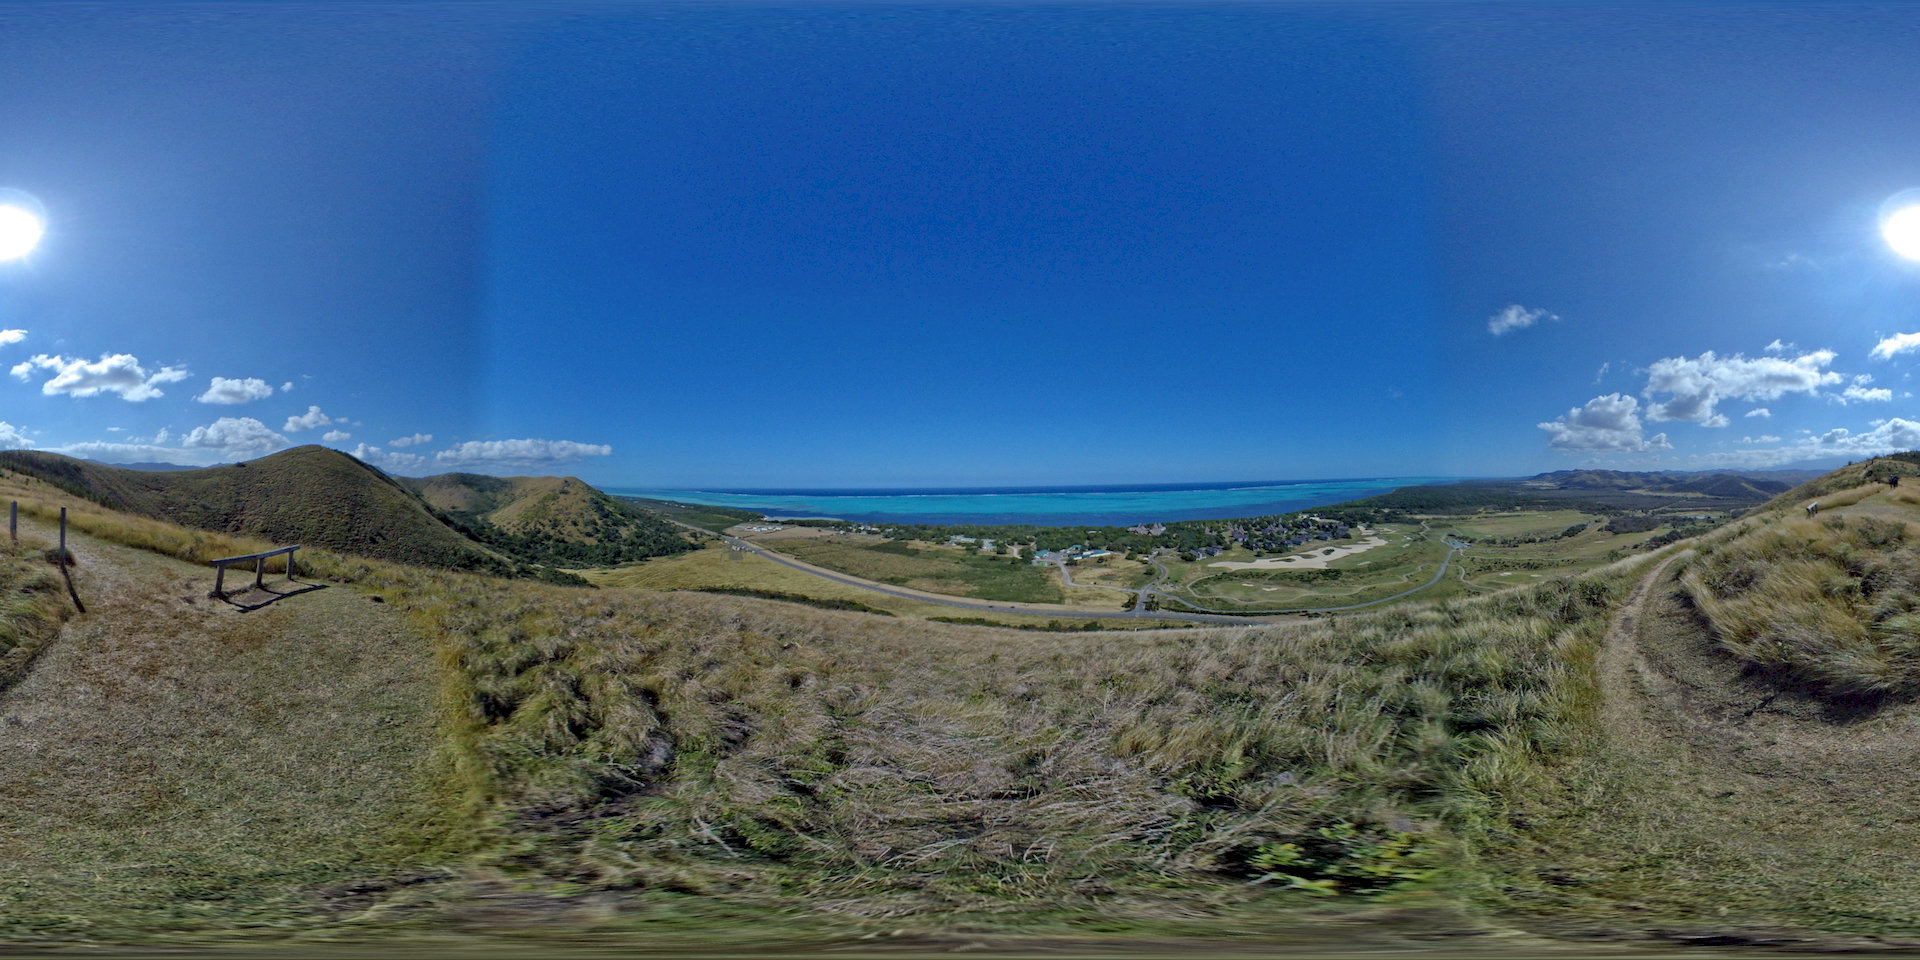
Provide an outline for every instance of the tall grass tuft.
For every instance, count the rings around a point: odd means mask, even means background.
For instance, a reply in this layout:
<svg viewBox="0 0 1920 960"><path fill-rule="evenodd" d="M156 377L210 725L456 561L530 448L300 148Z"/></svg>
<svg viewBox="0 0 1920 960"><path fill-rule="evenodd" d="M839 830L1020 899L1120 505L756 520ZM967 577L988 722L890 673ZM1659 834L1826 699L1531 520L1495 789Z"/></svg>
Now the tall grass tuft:
<svg viewBox="0 0 1920 960"><path fill-rule="evenodd" d="M1920 690L1920 573L1920 548L1906 524L1889 518L1831 516L1819 519L1788 519L1761 526L1723 542L1694 561L1681 577L1682 588L1710 624L1721 647L1753 666L1832 697L1873 697Z"/></svg>
<svg viewBox="0 0 1920 960"><path fill-rule="evenodd" d="M33 659L57 631L60 624L71 612L56 567L49 562L51 546L30 536L18 542L0 541L0 691L4 691L23 676Z"/></svg>

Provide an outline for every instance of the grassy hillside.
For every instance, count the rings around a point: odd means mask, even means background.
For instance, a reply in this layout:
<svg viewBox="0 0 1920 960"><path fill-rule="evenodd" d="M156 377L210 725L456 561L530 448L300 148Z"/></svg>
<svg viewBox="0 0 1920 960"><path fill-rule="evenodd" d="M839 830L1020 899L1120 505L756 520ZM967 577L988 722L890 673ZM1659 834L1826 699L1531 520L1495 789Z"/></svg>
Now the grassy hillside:
<svg viewBox="0 0 1920 960"><path fill-rule="evenodd" d="M0 942L179 939L311 926L328 913L345 922L344 892L371 878L442 868L459 842L442 781L447 780L433 647L394 609L341 587L313 590L246 614L205 599L205 567L94 539L76 529L71 534L75 581L89 612L69 619L57 639L45 631L30 670L0 683ZM38 536L50 531L37 512L23 519Z"/></svg>
<svg viewBox="0 0 1920 960"><path fill-rule="evenodd" d="M838 937L893 931L1100 931L1131 936L1240 936L1303 921L1295 909L1330 901L1445 902L1437 871L1458 871L1516 771L1571 745L1591 692L1579 677L1623 578L1554 584L1467 604L1282 628L1202 630L1152 634L1048 635L821 610L750 598L553 587L360 561L319 552L314 574L376 592L432 645L448 707L438 738L449 759L441 811L479 845L422 881L366 879L352 898L367 917L458 923L505 889L537 902L539 923L568 923L617 903L627 929L765 930L764 921ZM75 511L75 530L178 555L250 546L92 507ZM256 742L180 739L190 754L240 751L230 762L276 749L271 735ZM278 900L257 906L276 925L329 922ZM107 794L148 790L157 768L102 785ZM229 923L255 909L246 899L216 912ZM699 928L701 915L757 926ZM51 516L52 497L29 505L31 517ZM181 834L179 856L199 856L196 840ZM19 733L0 725L0 747ZM295 612L304 595L274 607Z"/></svg>
<svg viewBox="0 0 1920 960"><path fill-rule="evenodd" d="M1680 578L1683 594L1720 650L1784 687L1832 699L1875 699L1920 691L1920 454L1907 453L1858 462L1798 486L1767 505L1757 517L1725 535L1702 542ZM1914 478L1903 487L1885 485L1889 477ZM1806 503L1820 504L1817 516L1804 513Z"/></svg>
<svg viewBox="0 0 1920 960"><path fill-rule="evenodd" d="M1643 580L1602 646L1597 675L1601 697L1592 741L1510 798L1512 844L1490 846L1484 855L1507 875L1498 902L1543 924L1612 933L1658 926L1699 936L1790 942L1817 930L1873 936L1846 946L1871 950L1920 938L1920 824L1910 814L1911 799L1920 789L1920 747L1911 734L1920 723L1920 573L1920 490L1866 481L1917 465L1911 454L1851 465L1790 492L1758 512L1686 543ZM1808 519L1801 506L1817 496L1821 513Z"/></svg>
<svg viewBox="0 0 1920 960"><path fill-rule="evenodd" d="M1866 484L1882 482L1889 476L1901 476L1903 483L1911 482L1912 478L1920 478L1920 450L1875 458L1855 463L1807 481L1780 496L1768 506L1770 510L1783 512L1803 508L1806 503L1840 491L1852 490Z"/></svg>
<svg viewBox="0 0 1920 960"><path fill-rule="evenodd" d="M1736 621L1688 604L1691 574L1727 606L1752 600L1713 578L1750 562L1765 577L1794 552L1818 551L1858 584L1808 574L1821 590L1759 590L1782 604L1825 604L1874 638L1886 598L1912 592L1896 580L1920 502L1881 487L1855 487L1834 497L1832 524L1773 509L1647 557L1473 599L1290 625L1127 634L1049 635L821 610L750 598L543 586L318 555L316 572L380 597L432 651L445 706L435 741L447 759L437 807L468 846L405 874L366 875L345 895L297 872L274 883L313 883L311 898L226 902L221 923L323 927L339 916L316 904L351 902L359 928L496 924L641 937L791 934L835 937L1020 933L1235 939L1312 921L1326 905L1449 908L1455 925L1524 925L1618 936L1682 929L1736 937L1765 927L1920 935L1920 868L1904 862L1920 831L1901 807L1920 781L1910 704L1893 694L1864 705L1837 686L1825 709L1813 673L1763 670L1723 640ZM91 508L76 513L76 528L173 554L210 548L205 535ZM246 743L177 739L191 757L227 752L238 762L279 749L270 731ZM123 763L106 796L149 790L164 770ZM53 858L39 882L78 889L97 861L63 879ZM21 730L0 724L0 755L26 756ZM181 833L179 855L196 855L198 841Z"/></svg>
<svg viewBox="0 0 1920 960"><path fill-rule="evenodd" d="M540 477L499 478L472 474L456 473L400 481L459 529L500 552L526 562L569 567L610 566L682 552L694 546L692 535L648 510L606 494L576 478Z"/></svg>
<svg viewBox="0 0 1920 960"><path fill-rule="evenodd" d="M1881 696L1920 690L1920 541L1904 519L1834 513L1822 519L1789 518L1769 523L1705 550L1688 568L1681 583L1722 649L1761 671L1780 675L1781 681L1832 696ZM1889 496L1889 503L1920 503L1920 491Z"/></svg>
<svg viewBox="0 0 1920 960"><path fill-rule="evenodd" d="M511 563L438 520L419 498L377 469L343 453L318 446L302 446L241 464L201 469L161 472L128 470L48 453L21 451L0 451L0 468L38 478L68 492L124 512L206 530L245 535L278 544L301 543L357 555L429 566L506 574L514 571Z"/></svg>
<svg viewBox="0 0 1920 960"><path fill-rule="evenodd" d="M851 927L985 923L1014 929L1077 921L1136 931L1194 916L1236 917L1347 896L1363 899L1418 890L1449 867L1531 755L1568 747L1587 696L1577 677L1614 593L1605 583L1557 584L1468 606L1289 629L1195 631L1170 635L1047 636L898 621L708 597L518 591L509 597L458 584L421 604L453 644L470 693L470 719L501 827L520 831L497 864L532 879L606 892L676 890L760 908L814 903Z"/></svg>

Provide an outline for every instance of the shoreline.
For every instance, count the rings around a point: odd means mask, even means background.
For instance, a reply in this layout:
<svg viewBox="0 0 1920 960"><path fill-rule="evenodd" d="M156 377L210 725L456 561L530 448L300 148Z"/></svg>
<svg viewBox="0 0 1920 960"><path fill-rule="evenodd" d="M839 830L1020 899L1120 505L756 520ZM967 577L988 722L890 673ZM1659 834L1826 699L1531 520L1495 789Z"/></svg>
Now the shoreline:
<svg viewBox="0 0 1920 960"><path fill-rule="evenodd" d="M847 522L957 526L1129 526L1142 523L1224 520L1292 513L1340 504L1411 487L1455 482L1453 477L1384 477L1335 481L1304 481L1265 485L1228 484L1089 489L984 489L967 492L908 490L850 493L672 490L607 487L606 492L618 496L748 510L773 518L837 520Z"/></svg>

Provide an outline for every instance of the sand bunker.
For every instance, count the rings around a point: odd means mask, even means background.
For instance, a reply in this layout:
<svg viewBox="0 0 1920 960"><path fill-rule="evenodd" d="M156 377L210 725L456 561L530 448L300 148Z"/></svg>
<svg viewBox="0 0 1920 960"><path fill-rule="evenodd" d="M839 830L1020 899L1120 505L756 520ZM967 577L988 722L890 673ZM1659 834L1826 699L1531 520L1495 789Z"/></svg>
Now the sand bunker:
<svg viewBox="0 0 1920 960"><path fill-rule="evenodd" d="M1312 554L1264 558L1251 561L1221 561L1208 564L1208 566L1231 570L1324 569L1332 562L1346 556L1360 553L1387 544L1386 540L1377 536L1371 536L1360 542L1336 547L1316 549Z"/></svg>

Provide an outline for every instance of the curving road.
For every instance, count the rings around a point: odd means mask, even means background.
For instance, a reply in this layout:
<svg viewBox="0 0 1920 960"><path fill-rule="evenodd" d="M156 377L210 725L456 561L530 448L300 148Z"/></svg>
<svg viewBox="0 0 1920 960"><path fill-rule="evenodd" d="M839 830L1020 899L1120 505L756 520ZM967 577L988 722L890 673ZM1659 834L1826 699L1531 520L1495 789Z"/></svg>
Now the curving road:
<svg viewBox="0 0 1920 960"><path fill-rule="evenodd" d="M1144 619L1200 623L1251 624L1274 622L1308 613L1342 612L1362 609L1404 598L1433 586L1444 576L1453 557L1468 545L1448 540L1449 551L1430 580L1424 584L1388 597L1351 605L1266 612L1258 614L1240 614L1196 608L1199 612L1145 609L1158 584L1169 576L1169 572L1158 560L1158 549L1146 559L1158 571L1155 578L1137 591L1114 587L1100 587L1136 595L1133 608L1121 611L1081 611L1040 608L1012 602L999 603L943 597L897 588L803 563L749 541L675 520L676 525L717 537L734 547L790 568L845 585L898 598L975 611L1090 619ZM1068 584L1074 583L1064 564L1059 567ZM1167 597L1190 608L1195 606L1182 598Z"/></svg>

